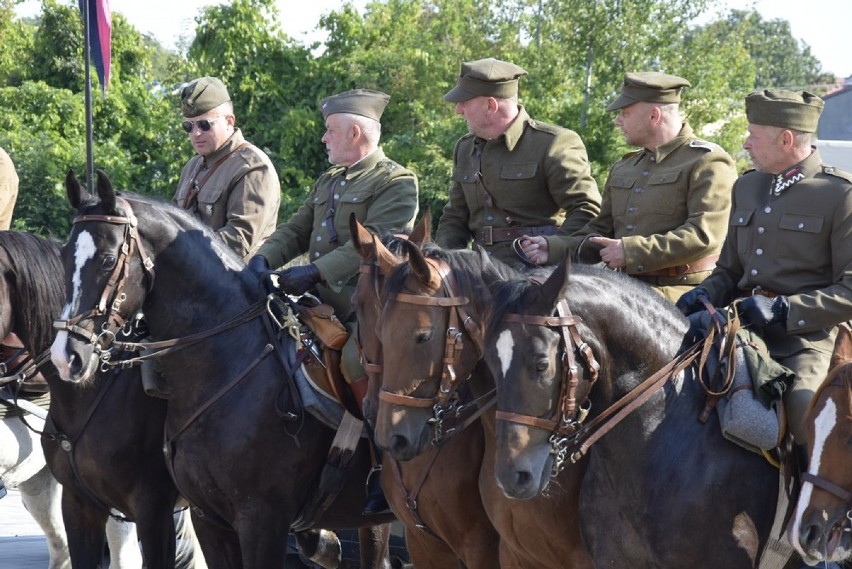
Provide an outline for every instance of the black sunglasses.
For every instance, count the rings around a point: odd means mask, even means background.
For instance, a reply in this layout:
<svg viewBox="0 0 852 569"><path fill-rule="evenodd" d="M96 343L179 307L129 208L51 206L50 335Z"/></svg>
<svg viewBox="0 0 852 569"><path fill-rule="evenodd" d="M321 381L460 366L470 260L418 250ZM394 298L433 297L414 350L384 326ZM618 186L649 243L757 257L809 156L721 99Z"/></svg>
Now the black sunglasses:
<svg viewBox="0 0 852 569"><path fill-rule="evenodd" d="M185 121L181 124L186 133L191 133L197 125L200 131L205 132L209 131L211 127L211 123L223 117L219 117L215 117L211 119L204 119L196 121Z"/></svg>

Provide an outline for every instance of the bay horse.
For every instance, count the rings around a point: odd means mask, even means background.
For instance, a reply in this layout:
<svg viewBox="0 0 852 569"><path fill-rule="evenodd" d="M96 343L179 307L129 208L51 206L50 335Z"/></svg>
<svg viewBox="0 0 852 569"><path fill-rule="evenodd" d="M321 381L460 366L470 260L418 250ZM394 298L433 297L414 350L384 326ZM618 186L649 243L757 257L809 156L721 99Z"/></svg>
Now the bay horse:
<svg viewBox="0 0 852 569"><path fill-rule="evenodd" d="M67 529L67 566L82 569L99 567L103 561L105 538L109 544L111 567L122 568L172 568L176 566L176 539L190 546L179 548L178 567L204 567L200 553L192 551L195 536L191 525L179 517L180 535L176 535L173 514L177 494L160 451L166 402L144 395L138 373L133 369L95 374L93 389L83 390L61 381L53 365L47 357L37 369L45 377L50 389L50 410L46 423L34 422L33 428L43 433L37 450L63 488L55 493L58 507L61 493L61 518L57 521ZM0 235L0 334L16 333L28 353L47 356L54 333L52 322L61 309L64 296L63 274L59 243L26 233L3 231ZM54 537L48 534L49 545Z"/></svg>
<svg viewBox="0 0 852 569"><path fill-rule="evenodd" d="M796 509L788 528L790 542L808 564L836 562L852 559L852 452L849 447L852 440L852 331L843 324L839 329L829 374L813 398L805 419L807 434L808 468L802 476L803 482Z"/></svg>
<svg viewBox="0 0 852 569"><path fill-rule="evenodd" d="M420 246L404 245L406 259L390 272L383 287L379 328L384 360L384 371L376 421L376 441L385 451L400 460L411 460L428 451L434 440L443 438L443 417L451 414L468 388L477 400L488 396L494 387L493 379L484 363L484 332L491 310L489 283L526 275L498 261L491 261L483 251L445 250L431 243ZM521 501L507 498L496 484L494 472L495 434L494 412L492 408L480 416L485 445L482 457L471 457L470 468L479 468L479 491L486 514L499 535L500 568L592 569L593 565L580 536L577 497L584 464L565 470L547 495Z"/></svg>
<svg viewBox="0 0 852 569"><path fill-rule="evenodd" d="M691 376L692 368L674 374L688 358L676 359L689 323L673 306L641 282L611 270L585 265L572 265L567 259L541 284L525 279L494 283L495 309L487 337L486 360L498 386L496 476L501 488L510 497L527 500L540 495L553 483L552 473L572 468L571 462L590 449L572 445L571 434L582 428L584 412L591 423L617 401L634 400L636 408L595 442L588 455L588 465L582 482L579 511L584 538L597 567L627 567L754 568L766 544L774 518L779 481L778 471L762 457L724 439L715 412L704 425L698 419L705 403L705 392ZM625 399L644 379L668 365L673 373L662 389L648 389L648 399ZM788 566L800 567L801 560L790 559Z"/></svg>
<svg viewBox="0 0 852 569"><path fill-rule="evenodd" d="M65 180L69 203L78 211L72 231L62 253L68 294L51 354L63 380L72 385L86 383L103 358L109 358L113 332L133 314L143 311L153 343L174 339L169 348L154 350L170 394L165 421L165 452L173 481L192 507L193 519L204 555L210 568L264 569L284 566L289 529L300 515L322 474L336 431L301 409L291 370L279 344L287 334L273 328L255 276L209 228L173 205L129 193L117 195L105 173L98 172L97 199L84 190L71 172ZM371 465L367 443L362 437L350 457L350 473L336 499L315 522L317 526L332 529L374 526L392 521L392 517L366 519L361 516L364 482ZM389 565L386 546L364 565L377 568Z"/></svg>
<svg viewBox="0 0 852 569"><path fill-rule="evenodd" d="M410 460L401 462L388 455L383 456L381 483L393 512L406 528L406 543L413 565L419 569L444 569L455 567L470 569L493 569L499 567L499 536L485 514L478 484L480 465L484 450L484 442L481 424L477 420L439 447L432 447ZM419 246L430 240L431 213L427 210L408 237L386 236L380 240L353 217L350 221L351 241L362 258L361 270L352 299L358 322L358 343L362 360L369 379L369 387L364 403L364 413L373 424L383 372L382 357L383 349L376 331L380 312L380 293L386 276L401 262L401 239Z"/></svg>

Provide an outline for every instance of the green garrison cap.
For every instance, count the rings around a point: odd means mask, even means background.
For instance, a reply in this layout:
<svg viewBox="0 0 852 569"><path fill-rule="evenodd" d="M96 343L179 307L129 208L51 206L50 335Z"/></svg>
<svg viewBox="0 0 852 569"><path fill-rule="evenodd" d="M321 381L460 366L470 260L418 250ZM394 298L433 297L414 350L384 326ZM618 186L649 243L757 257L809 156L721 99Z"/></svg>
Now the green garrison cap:
<svg viewBox="0 0 852 569"><path fill-rule="evenodd" d="M765 90L750 93L745 100L748 121L753 124L773 126L809 133L816 132L819 118L825 103L820 97L806 91L796 92L781 90L773 91Z"/></svg>
<svg viewBox="0 0 852 569"><path fill-rule="evenodd" d="M444 100L448 102L459 103L481 96L500 98L509 98L518 94L518 78L528 73L524 69L514 64L493 58L461 63L461 70L456 84L449 92L444 95Z"/></svg>
<svg viewBox="0 0 852 569"><path fill-rule="evenodd" d="M208 76L196 79L189 84L182 90L181 97L181 111L185 117L190 118L201 115L231 100L228 92L222 81L217 78Z"/></svg>
<svg viewBox="0 0 852 569"><path fill-rule="evenodd" d="M354 89L325 98L321 103L320 108L324 119L333 114L342 113L347 113L359 115L378 121L390 99L389 95L382 92L366 89Z"/></svg>
<svg viewBox="0 0 852 569"><path fill-rule="evenodd" d="M606 108L607 112L615 111L628 106L637 102L668 103L676 103L680 101L680 92L682 87L688 87L692 85L684 78L659 72L629 72L625 74L621 95Z"/></svg>

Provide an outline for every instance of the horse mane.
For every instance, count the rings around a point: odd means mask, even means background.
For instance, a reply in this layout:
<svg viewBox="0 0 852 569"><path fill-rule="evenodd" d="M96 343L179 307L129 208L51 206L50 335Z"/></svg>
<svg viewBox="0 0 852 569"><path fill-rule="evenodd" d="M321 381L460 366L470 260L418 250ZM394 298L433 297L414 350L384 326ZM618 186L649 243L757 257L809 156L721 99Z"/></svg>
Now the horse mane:
<svg viewBox="0 0 852 569"><path fill-rule="evenodd" d="M32 354L38 354L49 347L55 333L52 326L53 319L56 318L64 300L65 290L64 283L61 277L64 273L60 258L60 243L26 233L11 231L0 231L0 245L6 252L11 266L4 268L5 276L10 285L10 299L15 328L18 335Z"/></svg>

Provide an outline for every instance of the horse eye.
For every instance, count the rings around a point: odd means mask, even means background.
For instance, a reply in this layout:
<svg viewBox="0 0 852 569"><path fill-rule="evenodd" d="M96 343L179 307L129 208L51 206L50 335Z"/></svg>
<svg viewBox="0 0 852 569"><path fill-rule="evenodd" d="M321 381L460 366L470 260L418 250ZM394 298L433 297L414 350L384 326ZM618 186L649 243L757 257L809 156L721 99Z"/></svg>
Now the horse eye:
<svg viewBox="0 0 852 569"><path fill-rule="evenodd" d="M434 335L434 331L430 329L428 330L421 330L416 333L416 343L420 344L425 343L431 341Z"/></svg>
<svg viewBox="0 0 852 569"><path fill-rule="evenodd" d="M117 260L115 256L110 255L104 257L102 263L101 270L110 270L116 267Z"/></svg>
<svg viewBox="0 0 852 569"><path fill-rule="evenodd" d="M536 373L541 374L545 373L549 368L549 361L546 359L538 359L535 364L535 369Z"/></svg>

